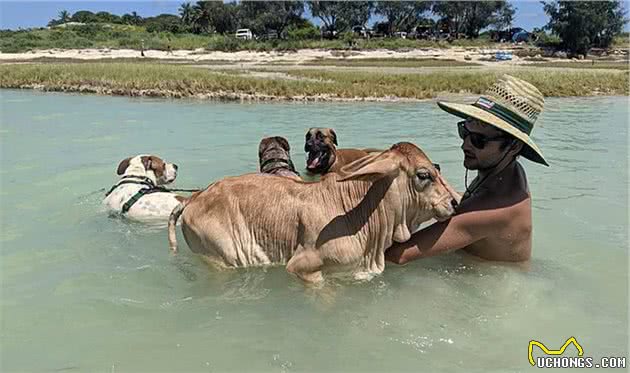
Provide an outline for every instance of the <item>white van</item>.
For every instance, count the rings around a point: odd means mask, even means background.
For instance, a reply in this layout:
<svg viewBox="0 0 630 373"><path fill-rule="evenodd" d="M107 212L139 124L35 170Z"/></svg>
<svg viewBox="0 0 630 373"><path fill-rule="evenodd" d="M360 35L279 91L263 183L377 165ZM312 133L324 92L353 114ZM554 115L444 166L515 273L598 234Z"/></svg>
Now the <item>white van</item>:
<svg viewBox="0 0 630 373"><path fill-rule="evenodd" d="M235 37L239 39L249 40L253 39L253 35L250 29L238 29L236 32Z"/></svg>

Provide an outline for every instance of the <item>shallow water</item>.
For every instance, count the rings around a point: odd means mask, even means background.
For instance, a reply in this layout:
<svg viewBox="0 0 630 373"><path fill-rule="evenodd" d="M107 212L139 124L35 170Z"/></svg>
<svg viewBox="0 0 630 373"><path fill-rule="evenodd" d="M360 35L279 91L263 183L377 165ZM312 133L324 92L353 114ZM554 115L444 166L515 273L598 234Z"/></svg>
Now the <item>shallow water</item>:
<svg viewBox="0 0 630 373"><path fill-rule="evenodd" d="M140 153L154 153L179 164L178 187L204 186L221 177L256 170L258 143L263 135L281 135L289 138L295 163L304 165L303 136L311 126L335 127L342 147L384 147L405 139L423 147L457 189L463 190L463 170L454 118L440 111L434 103L406 104L242 104L101 97L3 90L1 94L0 248L1 276L1 371L441 371L445 370L518 371L528 369L527 345L534 338L555 349L575 335L587 356L628 356L628 97L549 99L534 137L553 167L547 168L523 160L534 199L534 255L528 270L484 262L457 253L418 261L403 267L389 265L384 274L368 282L331 281L322 291L308 290L281 268L216 272L190 253L179 233L181 253L176 259L168 253L165 230L156 231L107 216L100 208L103 190L116 181L115 169L120 159Z"/></svg>

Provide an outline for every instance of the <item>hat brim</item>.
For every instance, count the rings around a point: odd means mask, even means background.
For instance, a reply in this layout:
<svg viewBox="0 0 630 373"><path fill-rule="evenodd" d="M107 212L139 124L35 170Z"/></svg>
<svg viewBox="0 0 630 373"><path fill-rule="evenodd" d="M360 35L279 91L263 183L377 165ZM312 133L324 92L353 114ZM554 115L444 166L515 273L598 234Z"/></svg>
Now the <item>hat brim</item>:
<svg viewBox="0 0 630 373"><path fill-rule="evenodd" d="M524 146L520 154L524 157L534 162L549 166L543 156L541 151L527 134L521 131L502 119L478 107L468 104L441 102L437 102L439 107L449 113L464 119L471 117L493 126L515 137L523 142Z"/></svg>

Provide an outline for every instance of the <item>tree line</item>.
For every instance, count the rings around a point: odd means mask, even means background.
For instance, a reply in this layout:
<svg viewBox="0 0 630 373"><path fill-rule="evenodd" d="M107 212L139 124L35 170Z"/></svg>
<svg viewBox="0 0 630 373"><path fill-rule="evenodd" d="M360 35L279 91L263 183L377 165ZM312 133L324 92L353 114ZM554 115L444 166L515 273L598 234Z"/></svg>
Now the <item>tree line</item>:
<svg viewBox="0 0 630 373"><path fill-rule="evenodd" d="M289 29L311 28L338 33L350 30L353 26L366 26L373 15L383 20L373 26L384 34L405 31L409 32L419 25L439 25L443 31L472 38L478 36L481 29L493 25L499 29L510 27L515 10L511 4L504 1L489 1L477 2L459 1L455 2L413 1L242 1L225 3L221 1L184 2L179 9L179 15L167 14L144 18L133 12L120 16L106 12L79 11L73 14L62 10L56 19L51 20L49 27L69 22L92 23L96 22L147 26L156 31L167 31L176 33L189 32L200 34L230 34L241 28L247 28L260 35L271 33L282 35ZM303 16L307 7L314 18L320 19L321 27L317 27Z"/></svg>
<svg viewBox="0 0 630 373"><path fill-rule="evenodd" d="M160 32L232 35L238 28L250 28L254 34L263 36L272 34L278 37L316 38L322 35L338 35L357 26L365 27L374 16L379 20L373 26L374 31L383 35L416 30L419 26L437 33L445 33L457 37L477 38L481 31L490 27L499 30L509 29L512 25L516 8L506 1L275 1L251 1L243 0L238 2L208 1L186 2L181 4L178 15L166 14L144 18L133 12L120 16L106 12L79 11L73 14L61 10L58 18L51 21L50 26L70 22L92 23L96 22L145 26L148 32ZM541 2L550 20L544 28L562 39L562 47L570 51L581 53L591 47L608 47L615 36L620 34L627 22L625 9L621 0L588 2L551 0ZM317 27L304 16L307 9L322 25Z"/></svg>

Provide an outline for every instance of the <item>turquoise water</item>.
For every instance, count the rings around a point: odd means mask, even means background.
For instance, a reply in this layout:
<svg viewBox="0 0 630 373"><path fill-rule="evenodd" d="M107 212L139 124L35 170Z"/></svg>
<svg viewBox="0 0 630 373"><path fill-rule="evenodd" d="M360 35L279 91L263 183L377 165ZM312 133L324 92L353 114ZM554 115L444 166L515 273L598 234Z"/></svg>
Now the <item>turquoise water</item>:
<svg viewBox="0 0 630 373"><path fill-rule="evenodd" d="M101 209L102 190L116 181L115 169L120 159L140 153L154 153L179 164L178 187L204 186L221 177L256 170L258 143L263 135L281 135L289 138L295 163L304 165L303 138L309 126L335 127L342 147L385 147L402 140L413 141L426 151L455 187L462 191L464 171L453 119L430 102L417 104L243 104L102 97L3 90L1 94L0 251L1 273L1 371L422 371L519 371L528 369L527 346L532 338L558 349L570 335L579 339L586 356L628 356L628 97L550 99L534 136L552 166L547 168L524 161L533 195L534 232L533 259L527 269L480 262L457 252L400 267L389 265L383 275L368 282L331 282L323 291L307 290L281 267L220 272L207 267L187 249L180 233L181 254L174 258L168 251L166 232L108 217Z"/></svg>

